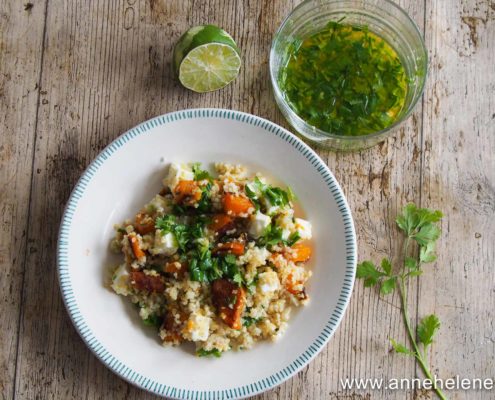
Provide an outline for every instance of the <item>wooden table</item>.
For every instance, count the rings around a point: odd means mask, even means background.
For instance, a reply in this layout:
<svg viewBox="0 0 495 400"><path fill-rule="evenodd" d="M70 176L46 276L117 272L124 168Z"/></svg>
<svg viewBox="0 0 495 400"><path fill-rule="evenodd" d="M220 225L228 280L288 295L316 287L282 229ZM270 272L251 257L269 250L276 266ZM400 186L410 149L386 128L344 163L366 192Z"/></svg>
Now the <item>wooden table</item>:
<svg viewBox="0 0 495 400"><path fill-rule="evenodd" d="M171 111L194 107L224 107L250 112L288 127L275 105L268 78L268 54L273 33L297 2L279 0L209 1L182 0L13 1L0 1L0 295L0 399L150 399L155 397L133 387L113 375L87 349L72 326L61 300L56 274L55 255L57 233L63 207L74 184L89 162L114 138L145 119ZM420 282L410 285L414 319L435 312L443 323L431 353L432 369L445 379L451 376L493 378L495 374L495 95L495 3L491 0L458 0L428 1L400 0L424 34L430 57L430 70L424 97L396 137L370 150L349 155L318 151L341 183L352 209L358 234L360 259L398 253L400 245L393 218L407 201L444 210L438 262L427 269ZM284 384L258 398L271 399L429 399L424 392L344 391L339 386L340 378L396 378L422 376L413 360L390 352L389 336L405 342L397 295L384 299L358 281L345 318L328 346L308 367ZM170 63L173 45L188 27L206 23L221 25L235 37L243 55L243 68L237 80L225 89L201 96L183 89L172 76ZM494 392L450 392L452 399L494 399Z"/></svg>

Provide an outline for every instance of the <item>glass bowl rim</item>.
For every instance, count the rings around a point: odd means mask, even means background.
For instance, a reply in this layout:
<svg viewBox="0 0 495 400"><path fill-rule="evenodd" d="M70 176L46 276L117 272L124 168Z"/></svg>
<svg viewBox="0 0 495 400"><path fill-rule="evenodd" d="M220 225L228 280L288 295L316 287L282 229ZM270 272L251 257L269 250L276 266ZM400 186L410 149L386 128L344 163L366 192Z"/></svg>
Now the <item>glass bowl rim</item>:
<svg viewBox="0 0 495 400"><path fill-rule="evenodd" d="M304 0L291 11L285 18L275 33L271 45L269 60L270 77L273 89L275 93L275 97L282 102L283 107L292 117L296 119L297 123L321 136L317 138L308 137L306 133L300 132L298 128L294 127L298 132L312 141L317 142L329 139L337 139L351 142L375 138L384 135L396 127L402 124L411 115L420 99L422 98L426 83L428 73L429 61L428 54L423 34L420 31L416 23L403 8L391 0L379 0L394 8L400 12L410 23L420 39L421 50L425 58L425 65L423 69L424 77L418 95L409 106L409 110L399 119L389 126L381 130L365 135L350 136L334 134L320 129L308 123L303 119L291 108L280 90L274 71L274 61L275 45L283 29L293 15L301 8L307 4L316 0ZM324 3L336 3L342 0L324 0L319 2L315 2L315 7ZM295 125L295 123L290 124Z"/></svg>

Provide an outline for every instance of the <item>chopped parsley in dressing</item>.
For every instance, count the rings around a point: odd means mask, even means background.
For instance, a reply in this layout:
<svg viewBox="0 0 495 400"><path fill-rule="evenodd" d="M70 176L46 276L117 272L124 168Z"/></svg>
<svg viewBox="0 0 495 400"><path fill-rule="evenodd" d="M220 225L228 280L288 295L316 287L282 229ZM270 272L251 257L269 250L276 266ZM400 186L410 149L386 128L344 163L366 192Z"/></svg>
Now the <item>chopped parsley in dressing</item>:
<svg viewBox="0 0 495 400"><path fill-rule="evenodd" d="M319 129L335 134L349 136L366 135L383 129L393 124L404 106L407 89L407 76L403 66L396 52L384 39L362 27L353 26L330 21L324 29L302 40L297 40L289 47L287 61L279 76L279 84L289 105L303 120Z"/></svg>

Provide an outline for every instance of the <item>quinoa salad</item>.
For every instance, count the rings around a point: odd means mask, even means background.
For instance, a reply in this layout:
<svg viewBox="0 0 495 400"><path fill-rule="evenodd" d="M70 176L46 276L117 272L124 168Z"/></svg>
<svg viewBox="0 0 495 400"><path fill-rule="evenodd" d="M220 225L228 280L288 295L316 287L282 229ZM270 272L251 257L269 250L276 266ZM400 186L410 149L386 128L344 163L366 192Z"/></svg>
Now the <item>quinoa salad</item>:
<svg viewBox="0 0 495 400"><path fill-rule="evenodd" d="M127 297L135 306L144 324L153 327L164 345L177 345L184 342L194 342L197 356L220 356L224 351L250 349L257 340L278 340L287 329L292 308L308 304L309 298L305 285L312 273L305 265L311 257L312 226L310 222L295 215L295 196L291 189L273 186L260 174L249 174L245 166L220 163L214 165L215 174L203 169L199 163L183 164L171 163L163 183L163 189L130 220L115 226L116 234L111 243L112 250L123 255L123 262L112 271L111 287L115 293Z"/></svg>

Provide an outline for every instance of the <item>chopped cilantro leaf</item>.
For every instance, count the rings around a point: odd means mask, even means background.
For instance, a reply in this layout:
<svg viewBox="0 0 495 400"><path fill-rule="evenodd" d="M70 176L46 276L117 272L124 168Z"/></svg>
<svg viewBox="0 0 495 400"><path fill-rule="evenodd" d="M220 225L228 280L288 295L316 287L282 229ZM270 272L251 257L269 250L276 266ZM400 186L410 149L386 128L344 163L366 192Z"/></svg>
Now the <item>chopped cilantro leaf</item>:
<svg viewBox="0 0 495 400"><path fill-rule="evenodd" d="M281 228L276 225L272 223L271 224L267 226L263 235L258 241L260 245L264 246L268 246L270 247L281 243L285 243L282 237L282 228Z"/></svg>
<svg viewBox="0 0 495 400"><path fill-rule="evenodd" d="M186 209L182 206L178 204L173 204L172 209L173 213L176 215L180 216L185 214L186 213Z"/></svg>
<svg viewBox="0 0 495 400"><path fill-rule="evenodd" d="M160 327L163 321L162 317L159 316L155 314L150 314L147 319L143 319L143 323L147 326L152 326L158 328Z"/></svg>
<svg viewBox="0 0 495 400"><path fill-rule="evenodd" d="M241 318L243 319L243 326L248 327L252 325L253 323L255 324L263 319L264 318L258 317L260 318L255 318L246 316L246 317Z"/></svg>
<svg viewBox="0 0 495 400"><path fill-rule="evenodd" d="M201 188L201 198L198 204L198 205L197 209L202 212L207 212L211 207L211 190L212 186L211 183L209 183L202 187Z"/></svg>
<svg viewBox="0 0 495 400"><path fill-rule="evenodd" d="M263 196L271 205L276 206L280 206L282 207L288 205L295 197L295 196L291 189L284 190L281 188L272 186L264 183L257 177L255 177L254 182L245 186L246 194L253 202L255 205L260 204L260 200Z"/></svg>
<svg viewBox="0 0 495 400"><path fill-rule="evenodd" d="M201 169L201 163L197 162L199 163L194 163L192 166L192 170L194 174L194 180L199 181L203 180L207 180L212 181L213 179L209 173L208 171L204 170Z"/></svg>
<svg viewBox="0 0 495 400"><path fill-rule="evenodd" d="M291 247L301 238L299 232L296 231L291 234L286 242L287 246Z"/></svg>
<svg viewBox="0 0 495 400"><path fill-rule="evenodd" d="M279 206L284 206L288 204L289 204L289 197L287 192L280 188L276 187L268 187L264 192L265 197L267 197L269 201L272 205Z"/></svg>
<svg viewBox="0 0 495 400"><path fill-rule="evenodd" d="M170 232L172 232L173 225L175 224L176 220L175 216L171 215L165 215L167 216L157 218L155 224L156 228L161 230L165 233Z"/></svg>
<svg viewBox="0 0 495 400"><path fill-rule="evenodd" d="M216 348L211 349L213 350L209 350L201 349L197 350L196 354L200 357L204 357L213 356L218 358L222 356L221 355L222 352Z"/></svg>
<svg viewBox="0 0 495 400"><path fill-rule="evenodd" d="M235 273L232 279L232 280L240 286L243 282L244 280L240 272L236 272L238 273Z"/></svg>

